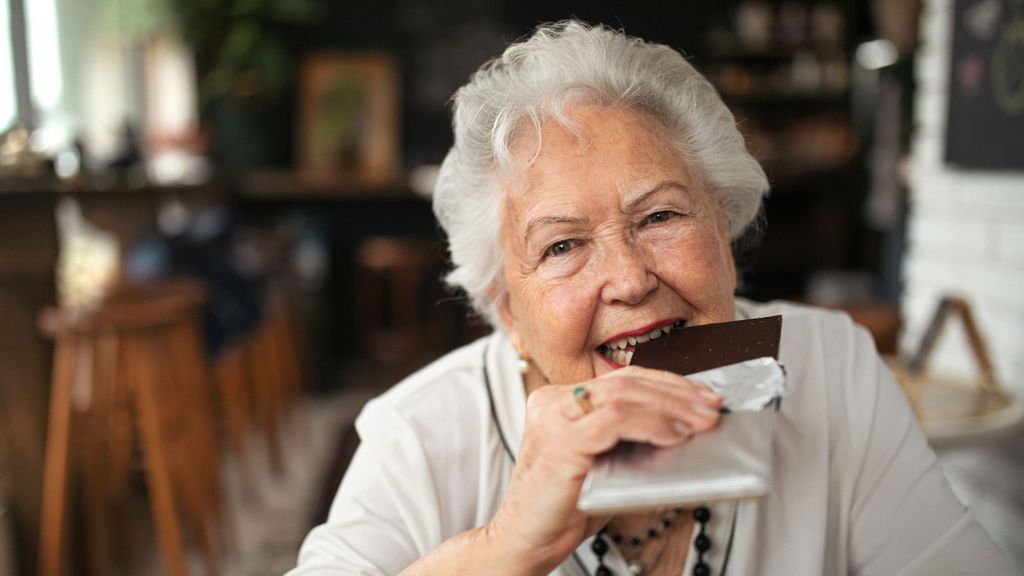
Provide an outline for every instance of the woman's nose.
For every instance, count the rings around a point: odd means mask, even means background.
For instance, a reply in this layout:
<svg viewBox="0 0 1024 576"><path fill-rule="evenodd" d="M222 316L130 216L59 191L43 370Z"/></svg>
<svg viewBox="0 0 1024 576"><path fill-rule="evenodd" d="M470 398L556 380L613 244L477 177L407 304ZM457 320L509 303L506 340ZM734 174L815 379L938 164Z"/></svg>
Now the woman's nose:
<svg viewBox="0 0 1024 576"><path fill-rule="evenodd" d="M648 256L640 246L628 241L620 244L618 248L608 253L603 260L603 274L604 282L601 296L605 303L622 303L630 305L640 304L657 287L658 281L648 261Z"/></svg>

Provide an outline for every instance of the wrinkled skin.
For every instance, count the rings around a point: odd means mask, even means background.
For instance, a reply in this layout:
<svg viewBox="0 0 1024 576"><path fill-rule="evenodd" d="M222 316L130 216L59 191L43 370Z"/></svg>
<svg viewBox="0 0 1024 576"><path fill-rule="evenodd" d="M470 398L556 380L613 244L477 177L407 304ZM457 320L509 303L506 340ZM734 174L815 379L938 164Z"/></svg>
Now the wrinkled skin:
<svg viewBox="0 0 1024 576"><path fill-rule="evenodd" d="M535 135L522 136L512 149L522 169L502 180L507 197L503 218L504 278L507 289L498 300L499 317L516 350L532 364L525 381L528 394L525 434L509 491L487 534L530 564L522 573L546 573L567 557L580 542L609 519L588 518L575 508L582 484L595 456L625 439L669 446L716 425L720 401L703 386L671 373L618 365L600 351L602 345L625 335L678 321L691 325L733 320L735 277L726 224L719 208L687 166L655 119L618 107L577 104L567 114L580 130L582 141L554 121L542 125L539 154ZM591 392L594 411L585 415L570 393L581 382ZM628 516L615 521L631 525Z"/></svg>

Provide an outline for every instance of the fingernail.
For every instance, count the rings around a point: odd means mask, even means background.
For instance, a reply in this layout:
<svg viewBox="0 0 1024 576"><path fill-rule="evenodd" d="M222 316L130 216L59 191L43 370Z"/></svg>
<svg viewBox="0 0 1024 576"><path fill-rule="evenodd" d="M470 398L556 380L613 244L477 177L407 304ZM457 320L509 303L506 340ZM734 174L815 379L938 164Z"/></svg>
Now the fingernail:
<svg viewBox="0 0 1024 576"><path fill-rule="evenodd" d="M719 410L710 407L702 404L694 404L694 410L706 416L716 416L719 414Z"/></svg>
<svg viewBox="0 0 1024 576"><path fill-rule="evenodd" d="M709 390L700 390L699 393L703 398L710 400L717 403L721 400L720 396Z"/></svg>
<svg viewBox="0 0 1024 576"><path fill-rule="evenodd" d="M692 433L692 429L685 424L679 421L673 421L673 427L677 433L681 436L685 437L689 437Z"/></svg>

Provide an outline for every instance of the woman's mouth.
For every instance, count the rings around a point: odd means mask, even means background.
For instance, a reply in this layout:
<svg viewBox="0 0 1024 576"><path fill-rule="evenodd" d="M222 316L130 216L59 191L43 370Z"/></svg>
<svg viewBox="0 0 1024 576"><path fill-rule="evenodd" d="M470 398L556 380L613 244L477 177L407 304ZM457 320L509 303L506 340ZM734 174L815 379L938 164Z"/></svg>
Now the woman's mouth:
<svg viewBox="0 0 1024 576"><path fill-rule="evenodd" d="M598 353L605 359L618 367L629 366L636 346L657 338L674 330L685 326L685 320L674 320L650 329L645 329L638 334L634 332L624 336L618 336L601 345L597 349Z"/></svg>

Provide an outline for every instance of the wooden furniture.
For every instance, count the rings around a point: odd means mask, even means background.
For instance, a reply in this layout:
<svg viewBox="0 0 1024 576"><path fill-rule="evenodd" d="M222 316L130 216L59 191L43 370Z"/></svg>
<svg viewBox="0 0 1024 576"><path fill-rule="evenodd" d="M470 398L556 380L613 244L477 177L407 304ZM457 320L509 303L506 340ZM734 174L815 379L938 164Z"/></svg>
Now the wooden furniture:
<svg viewBox="0 0 1024 576"><path fill-rule="evenodd" d="M13 516L10 512L11 509L4 491L0 488L0 573L13 575L19 573L15 561L14 552L13 527Z"/></svg>
<svg viewBox="0 0 1024 576"><path fill-rule="evenodd" d="M58 249L58 240L54 216L55 205L64 196L72 196L80 202L86 218L98 226L115 234L123 248L131 247L156 226L158 208L169 199L179 201L191 209L223 204L224 190L217 184L186 186L155 186L123 174L87 175L73 182L61 181L54 177L30 178L0 178L0 314L4 328L0 333L0 439L0 486L9 496L8 518L11 522L15 553L21 573L34 574L39 570L36 564L39 542L43 459L50 391L50 372L53 343L44 338L37 328L38 312L56 301L54 274Z"/></svg>
<svg viewBox="0 0 1024 576"><path fill-rule="evenodd" d="M440 248L423 239L381 236L367 238L359 245L357 253L356 292L355 299L356 325L360 350L364 357L384 364L397 365L414 364L439 351L438 347L450 340L451 323L436 314L436 306L441 296L438 286L442 269Z"/></svg>
<svg viewBox="0 0 1024 576"><path fill-rule="evenodd" d="M293 300L296 315L309 339L311 382L320 389L331 389L338 385L336 359L350 357L362 350L359 313L354 303L359 302L360 247L366 239L376 237L425 239L438 242L437 226L429 200L415 195L403 183L381 184L335 180L312 179L305 175L288 171L261 170L249 172L232 181L230 189L233 207L248 223L268 237L281 239L280 231L287 228L293 239L300 226L303 233L318 240L323 251L325 276L314 286L307 284L297 289L296 270L285 253L268 258L272 276L290 281L289 293L303 295ZM457 303L445 301L444 306L457 316ZM441 271L431 280L436 286Z"/></svg>
<svg viewBox="0 0 1024 576"><path fill-rule="evenodd" d="M842 305L838 305L834 303L809 300L805 302L810 305L840 310L848 314L853 321L864 328L871 334L880 355L891 356L897 354L899 336L902 325L902 320L897 306L879 303L853 303Z"/></svg>
<svg viewBox="0 0 1024 576"><path fill-rule="evenodd" d="M248 459L247 438L253 424L250 385L250 371L247 363L249 347L245 338L227 343L212 367L212 375L215 385L221 396L222 422L227 448L233 451L238 458L240 467L243 472L249 470Z"/></svg>
<svg viewBox="0 0 1024 576"><path fill-rule="evenodd" d="M0 333L0 439L0 485L9 497L6 516L10 523L14 555L23 574L36 573L35 561L38 544L40 500L48 397L51 344L39 334L36 325L38 311L55 300L54 273L57 250L57 237L53 214L53 197L49 195L12 195L0 186L0 317L4 325Z"/></svg>
<svg viewBox="0 0 1024 576"><path fill-rule="evenodd" d="M891 363L929 440L935 446L988 439L1005 434L1024 422L1024 404L1005 392L998 381L983 338L967 302L962 298L949 296L942 299L916 353L909 359L894 358ZM978 378L972 381L930 374L926 365L947 321L954 316L963 322L971 350L977 364Z"/></svg>
<svg viewBox="0 0 1024 576"><path fill-rule="evenodd" d="M272 468L278 475L284 472L284 457L281 450L281 429L283 420L297 403L301 392L302 373L297 330L287 305L282 297L276 295L269 298L264 319L253 334L249 335L241 351L227 352L242 355L241 361L247 374L244 393L250 396L255 414L243 417L240 413L244 408L234 408L235 416L226 413L229 423L232 418L241 421L256 420L266 443ZM233 436L244 433L244 429L228 431ZM241 446L241 441L235 438L231 443ZM243 400L242 406L250 405ZM235 358L231 362L239 361Z"/></svg>
<svg viewBox="0 0 1024 576"><path fill-rule="evenodd" d="M81 479L87 525L88 557L92 573L108 573L112 498L127 488L136 445L141 453L155 528L168 575L177 576L186 573L180 518L184 516L202 551L208 574L219 572L220 494L217 441L210 412L210 388L198 330L198 314L205 295L200 285L190 281L175 281L119 288L94 311L48 308L40 315L40 327L56 341L44 469L39 559L42 576L61 576L63 567L70 486Z"/></svg>

